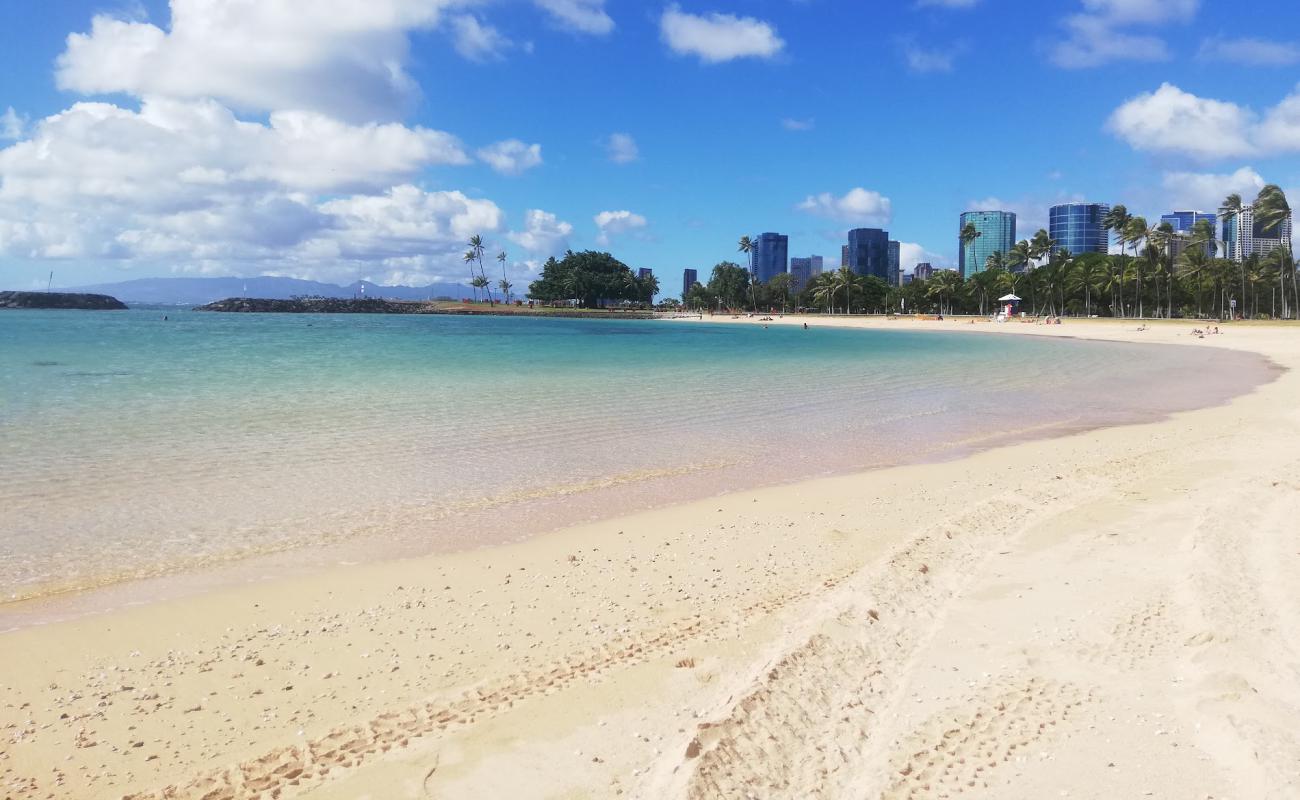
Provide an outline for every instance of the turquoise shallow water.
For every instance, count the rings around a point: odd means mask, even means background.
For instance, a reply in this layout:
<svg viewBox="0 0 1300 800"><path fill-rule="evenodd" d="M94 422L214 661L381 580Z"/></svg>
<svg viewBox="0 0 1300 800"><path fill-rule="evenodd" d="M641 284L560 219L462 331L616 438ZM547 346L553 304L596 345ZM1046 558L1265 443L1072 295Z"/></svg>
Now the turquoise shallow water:
<svg viewBox="0 0 1300 800"><path fill-rule="evenodd" d="M1217 351L940 333L876 332L631 321L387 316L232 315L136 310L114 313L14 311L0 314L0 596L16 599L280 553L315 561L389 557L507 541L561 524L736 488L893 463L939 458L1026 435L1148 419L1168 411L1217 402L1264 378L1263 363Z"/></svg>

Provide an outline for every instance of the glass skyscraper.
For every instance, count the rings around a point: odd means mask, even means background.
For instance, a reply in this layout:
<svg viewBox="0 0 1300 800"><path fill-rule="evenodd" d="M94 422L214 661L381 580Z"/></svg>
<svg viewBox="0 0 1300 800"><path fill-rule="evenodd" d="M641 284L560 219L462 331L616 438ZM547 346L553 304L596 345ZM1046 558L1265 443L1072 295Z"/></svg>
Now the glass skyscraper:
<svg viewBox="0 0 1300 800"><path fill-rule="evenodd" d="M1191 232L1196 222L1206 220L1214 227L1218 219L1215 214L1196 211L1175 211L1161 216L1161 222L1169 222L1175 232Z"/></svg>
<svg viewBox="0 0 1300 800"><path fill-rule="evenodd" d="M813 278L822 273L823 269L823 256L814 255L806 258L796 257L790 258L790 293L797 293L803 290Z"/></svg>
<svg viewBox="0 0 1300 800"><path fill-rule="evenodd" d="M1226 244L1226 258L1239 263L1252 255L1264 255L1279 247L1290 244L1292 237L1292 217L1289 213L1281 223L1272 229L1266 231L1254 220L1254 206L1243 206L1236 215L1224 217L1222 236Z"/></svg>
<svg viewBox="0 0 1300 800"><path fill-rule="evenodd" d="M1016 213L1001 211L969 211L961 214L959 218L959 234L970 223L980 234L972 243L964 245L959 241L959 273L965 277L969 277L985 269L987 258L996 251L1005 255L1010 252L1016 242Z"/></svg>
<svg viewBox="0 0 1300 800"><path fill-rule="evenodd" d="M696 269L686 268L683 272L683 281L682 298L684 302L691 288L698 280L698 274Z"/></svg>
<svg viewBox="0 0 1300 800"><path fill-rule="evenodd" d="M752 259L752 277L760 283L768 283L774 276L787 272L788 264L788 236L769 232L758 234L753 242Z"/></svg>
<svg viewBox="0 0 1300 800"><path fill-rule="evenodd" d="M1050 207L1049 215L1049 234L1054 242L1052 253L1064 248L1073 254L1108 252L1109 234L1102 222L1110 209L1109 204L1093 203L1070 203Z"/></svg>
<svg viewBox="0 0 1300 800"><path fill-rule="evenodd" d="M888 240L888 252L889 272L888 283L895 285L901 285L901 247L900 242L893 240Z"/></svg>
<svg viewBox="0 0 1300 800"><path fill-rule="evenodd" d="M890 274L889 237L886 231L874 228L859 228L848 231L848 265L855 274L862 276L875 276L891 284L893 279Z"/></svg>

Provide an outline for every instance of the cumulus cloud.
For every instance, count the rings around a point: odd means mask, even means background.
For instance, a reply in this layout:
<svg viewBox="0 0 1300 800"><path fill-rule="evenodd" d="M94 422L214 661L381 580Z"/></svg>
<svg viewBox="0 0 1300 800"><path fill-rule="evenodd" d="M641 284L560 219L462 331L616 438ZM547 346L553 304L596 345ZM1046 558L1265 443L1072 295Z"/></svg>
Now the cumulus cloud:
<svg viewBox="0 0 1300 800"><path fill-rule="evenodd" d="M395 117L416 96L417 88L405 69L409 52L408 31L436 27L443 11L457 0L370 0L364 4L339 0L278 0L274 2L212 2L208 0L171 0L171 24L166 30L150 23L100 14L93 19L90 32L71 34L57 63L56 78L59 88L84 94L125 93L139 97L214 98L241 110L310 109L353 120Z"/></svg>
<svg viewBox="0 0 1300 800"><path fill-rule="evenodd" d="M569 248L568 239L574 227L569 223L559 219L555 214L538 209L529 209L525 214L523 230L510 232L507 237L513 242L535 257L547 257L560 254Z"/></svg>
<svg viewBox="0 0 1300 800"><path fill-rule="evenodd" d="M627 133L617 132L609 135L604 142L608 159L612 162L618 164L624 164L633 162L639 159L639 148L633 137Z"/></svg>
<svg viewBox="0 0 1300 800"><path fill-rule="evenodd" d="M782 51L785 44L772 24L750 17L738 17L730 14L712 13L705 15L695 15L681 11L678 5L670 5L663 13L660 20L661 39L676 54L698 56L703 63L714 64L747 57L760 58L772 58Z"/></svg>
<svg viewBox="0 0 1300 800"><path fill-rule="evenodd" d="M901 242L899 248L900 252L899 263L904 272L912 272L916 264L924 262L929 263L936 268L946 267L953 263L953 259L929 250L919 243Z"/></svg>
<svg viewBox="0 0 1300 800"><path fill-rule="evenodd" d="M1067 68L1089 68L1116 61L1165 61L1171 57L1164 39L1150 33L1134 33L1126 29L1135 26L1162 26L1168 23L1189 23L1199 8L1199 0L1082 0L1083 11L1066 17L1061 23L1067 32L1065 38L1051 43L1048 50L1049 59L1059 66Z"/></svg>
<svg viewBox="0 0 1300 800"><path fill-rule="evenodd" d="M27 124L27 118L18 114L11 105L0 117L0 141L15 140L22 138L25 132Z"/></svg>
<svg viewBox="0 0 1300 800"><path fill-rule="evenodd" d="M1168 206L1180 209L1192 209L1215 210L1227 195L1237 193L1248 203L1266 183L1263 177L1252 168L1247 166L1225 174L1186 172L1167 172L1163 175L1162 184L1168 199Z"/></svg>
<svg viewBox="0 0 1300 800"><path fill-rule="evenodd" d="M517 139L510 139L492 144L477 151L477 156L499 173L507 175L517 175L543 163L540 144L527 144Z"/></svg>
<svg viewBox="0 0 1300 800"><path fill-rule="evenodd" d="M593 218L598 230L597 242L603 246L607 246L612 236L643 229L648 225L645 217L627 210L618 210L616 211L602 211Z"/></svg>
<svg viewBox="0 0 1300 800"><path fill-rule="evenodd" d="M1202 161L1250 155L1273 155L1300 151L1300 87L1261 115L1250 108L1232 102L1200 97L1166 83L1153 92L1143 93L1127 101L1113 112L1106 124L1106 128L1136 149L1186 155Z"/></svg>
<svg viewBox="0 0 1300 800"><path fill-rule="evenodd" d="M331 269L348 278L359 264L375 264L391 258L416 258L431 276L440 263L450 268L467 231L488 232L500 226L501 212L491 201L471 199L458 192L427 193L405 183L429 165L469 162L458 142L446 133L392 124L349 125L314 112L274 112L266 123L241 121L217 101L152 100L133 111L104 103L81 103L36 123L29 138L0 150L0 254L21 258L114 259L166 263L168 267L237 274L255 263L257 270L324 278Z"/></svg>
<svg viewBox="0 0 1300 800"><path fill-rule="evenodd" d="M857 187L838 197L826 192L809 196L797 206L800 210L823 217L850 224L888 224L892 217L892 207L890 199L877 192Z"/></svg>
<svg viewBox="0 0 1300 800"><path fill-rule="evenodd" d="M614 22L604 10L604 0L534 0L535 5L547 12L554 23L561 28L581 33L596 35L605 35L611 32L615 26Z"/></svg>
<svg viewBox="0 0 1300 800"><path fill-rule="evenodd" d="M453 45L458 54L471 61L482 62L502 59L504 50L512 43L494 27L483 22L471 14L463 14L452 18L451 25Z"/></svg>

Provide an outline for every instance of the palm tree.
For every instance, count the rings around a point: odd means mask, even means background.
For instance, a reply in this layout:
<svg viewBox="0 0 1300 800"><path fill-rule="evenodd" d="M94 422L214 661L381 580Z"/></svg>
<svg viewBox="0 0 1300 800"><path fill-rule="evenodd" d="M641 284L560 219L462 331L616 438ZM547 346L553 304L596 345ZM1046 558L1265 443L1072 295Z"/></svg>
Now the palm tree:
<svg viewBox="0 0 1300 800"><path fill-rule="evenodd" d="M847 266L843 266L833 274L832 284L835 290L831 295L833 300L835 293L842 289L845 293L845 314L851 313L852 294L856 290L861 291L862 278L856 274Z"/></svg>
<svg viewBox="0 0 1300 800"><path fill-rule="evenodd" d="M487 290L490 282L485 276L479 275L475 275L471 282L471 284L475 289L477 300L477 290L482 289Z"/></svg>
<svg viewBox="0 0 1300 800"><path fill-rule="evenodd" d="M1148 232L1148 225L1144 217L1138 216L1131 216L1125 229L1124 238L1133 248L1135 260L1138 252L1138 243L1146 239ZM1137 316L1140 318L1144 316L1144 309L1142 291L1142 271L1140 263L1136 263L1136 278Z"/></svg>
<svg viewBox="0 0 1300 800"><path fill-rule="evenodd" d="M507 253L503 249L496 257L501 266L502 272L502 279L498 285L502 292L505 299L505 303L509 304L511 300L510 291L513 285L508 280L508 276L506 271Z"/></svg>
<svg viewBox="0 0 1300 800"><path fill-rule="evenodd" d="M1070 288L1075 291L1082 289L1085 295L1085 317L1091 317L1091 291L1100 285L1102 275L1097 258L1089 257L1081 257L1076 259L1074 265L1067 278L1067 282Z"/></svg>
<svg viewBox="0 0 1300 800"><path fill-rule="evenodd" d="M982 232L978 230L973 223L967 223L961 230L959 234L960 243L963 249L963 256L965 255L965 249L973 244L976 239L982 236ZM978 271L978 265L973 263L973 258L974 252L972 247L971 254L971 265L969 268L974 271ZM963 266L967 263L967 258L963 257Z"/></svg>
<svg viewBox="0 0 1300 800"><path fill-rule="evenodd" d="M1201 285L1205 272L1211 261L1205 249L1205 241L1198 242L1198 233L1194 226L1192 241L1184 250L1179 259L1180 265L1186 278L1192 281L1197 304L1197 316L1202 316L1202 306ZM1209 226L1208 221L1203 221L1204 225ZM1209 237L1214 238L1212 229Z"/></svg>
<svg viewBox="0 0 1300 800"><path fill-rule="evenodd" d="M756 276L754 272L753 260L752 256L754 247L752 239L749 235L743 235L738 242L738 251L745 254L749 260L751 302L757 312L757 307L755 290Z"/></svg>
<svg viewBox="0 0 1300 800"><path fill-rule="evenodd" d="M1006 270L1008 265L1006 256L1001 251L995 251L986 258L985 265L985 269L999 269Z"/></svg>
<svg viewBox="0 0 1300 800"><path fill-rule="evenodd" d="M1228 195L1222 203L1218 214L1224 225L1225 237L1225 256L1228 255L1226 237L1227 223L1238 218L1243 208L1241 196L1235 192ZM1241 285L1241 291L1244 304L1245 286L1245 273L1244 269L1240 271ZM1240 253L1234 254L1238 259L1242 258Z"/></svg>
<svg viewBox="0 0 1300 800"><path fill-rule="evenodd" d="M1021 240L1015 244L1007 255L1007 264L1012 267L1023 266L1022 271L1027 271L1032 268L1033 254L1033 245L1027 240Z"/></svg>
<svg viewBox="0 0 1300 800"><path fill-rule="evenodd" d="M938 296L940 303L940 313L951 314L953 297L961 289L963 282L962 276L956 270L943 270L933 276L928 287L928 293ZM945 311L945 298L947 302Z"/></svg>
<svg viewBox="0 0 1300 800"><path fill-rule="evenodd" d="M478 300L478 287L479 289L478 277L475 273L473 266L476 259L475 252L471 249L466 252L463 258L464 262L470 265L470 269L471 279L470 284L474 289L474 299L477 304Z"/></svg>
<svg viewBox="0 0 1300 800"><path fill-rule="evenodd" d="M469 238L469 253L473 254L478 263L480 276L483 280L482 286L485 288L490 304L494 305L495 301L491 293L490 283L487 279L483 264L483 256L485 249L481 235L475 234Z"/></svg>
<svg viewBox="0 0 1300 800"><path fill-rule="evenodd" d="M986 269L971 276L967 283L975 287L979 297L980 307L979 313L982 317L986 312L986 304L989 296L1002 286L1005 278L1005 271L999 266L986 266ZM986 265L993 261L992 255L986 261Z"/></svg>
<svg viewBox="0 0 1300 800"><path fill-rule="evenodd" d="M1103 218L1102 223L1103 227L1114 234L1120 250L1119 259L1121 264L1116 272L1122 278L1116 284L1118 295L1119 315L1124 316L1123 287L1122 277L1125 273L1124 262L1124 248L1126 241L1126 232L1132 218L1124 204L1115 204ZM1114 295L1112 295L1112 305L1114 305Z"/></svg>
<svg viewBox="0 0 1300 800"><path fill-rule="evenodd" d="M1267 184L1260 190L1253 207L1253 218L1255 223L1262 232L1266 233L1276 230L1284 221L1290 217L1291 211L1283 189L1274 184ZM1285 296L1285 286L1283 278L1283 271L1279 269L1279 282L1283 289L1283 315L1289 317Z"/></svg>
<svg viewBox="0 0 1300 800"><path fill-rule="evenodd" d="M810 283L811 295L817 302L826 304L832 314L835 294L838 288L834 279L836 273L829 272L816 276Z"/></svg>

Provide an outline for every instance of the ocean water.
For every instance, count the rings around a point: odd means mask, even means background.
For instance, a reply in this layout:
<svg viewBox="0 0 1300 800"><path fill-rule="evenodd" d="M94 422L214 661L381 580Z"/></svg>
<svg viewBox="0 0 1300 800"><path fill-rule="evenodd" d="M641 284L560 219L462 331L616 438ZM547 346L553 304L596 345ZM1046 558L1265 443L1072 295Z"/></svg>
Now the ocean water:
<svg viewBox="0 0 1300 800"><path fill-rule="evenodd" d="M862 331L635 321L388 316L238 315L136 310L116 313L17 311L0 313L0 603L54 595L161 575L184 575L238 563L318 564L424 553L511 541L564 524L739 488L896 463L944 458L1018 438L1150 419L1171 411L1219 402L1265 378L1268 367L1257 359L1211 350L932 332Z"/></svg>

